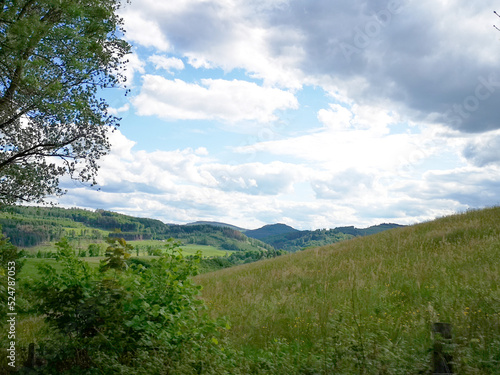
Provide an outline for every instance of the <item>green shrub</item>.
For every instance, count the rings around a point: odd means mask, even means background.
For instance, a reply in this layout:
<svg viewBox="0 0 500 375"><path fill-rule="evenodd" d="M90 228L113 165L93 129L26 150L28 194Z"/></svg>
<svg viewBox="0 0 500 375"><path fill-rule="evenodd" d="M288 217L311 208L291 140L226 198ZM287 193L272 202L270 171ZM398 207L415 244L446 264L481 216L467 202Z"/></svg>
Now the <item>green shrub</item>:
<svg viewBox="0 0 500 375"><path fill-rule="evenodd" d="M164 253L157 259L151 260L149 268L138 263L132 267L127 267L126 259L130 248L123 239L111 241L106 253L107 258L98 270L89 267L87 263L79 259L67 241L63 239L57 243L57 260L62 266L62 271L58 272L52 266L44 264L39 267L42 277L33 286L38 297L37 305L39 314L43 315L47 323L55 329L58 334L43 341L43 355L48 364L38 370L44 373L134 373L166 373L180 365L196 367L213 366L204 362L222 349L217 340L224 325L211 320L203 313L204 305L198 297L200 287L191 283L191 277L197 273L197 264L200 254L190 259L184 258L176 243L169 243ZM196 372L192 368L188 373Z"/></svg>

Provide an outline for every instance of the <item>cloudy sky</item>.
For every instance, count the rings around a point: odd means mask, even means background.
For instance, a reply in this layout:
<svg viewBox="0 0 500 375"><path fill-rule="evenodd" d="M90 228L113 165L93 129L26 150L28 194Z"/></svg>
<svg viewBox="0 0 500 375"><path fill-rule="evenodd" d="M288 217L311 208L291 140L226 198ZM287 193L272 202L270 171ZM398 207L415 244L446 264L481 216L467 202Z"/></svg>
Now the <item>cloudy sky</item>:
<svg viewBox="0 0 500 375"><path fill-rule="evenodd" d="M279 222L301 229L331 228L344 225L363 227L384 222L410 224L465 210L500 204L500 32L491 27L500 21L493 13L499 1L431 0L134 0L119 11L125 22L126 38L133 46L127 71L129 94L124 97L122 88L104 92L113 112L123 118L120 130L112 134L113 152L102 160L98 189L66 181L67 195L60 199L60 205L107 209L136 216L156 218L168 223L184 223L200 220L217 220L248 228Z"/></svg>

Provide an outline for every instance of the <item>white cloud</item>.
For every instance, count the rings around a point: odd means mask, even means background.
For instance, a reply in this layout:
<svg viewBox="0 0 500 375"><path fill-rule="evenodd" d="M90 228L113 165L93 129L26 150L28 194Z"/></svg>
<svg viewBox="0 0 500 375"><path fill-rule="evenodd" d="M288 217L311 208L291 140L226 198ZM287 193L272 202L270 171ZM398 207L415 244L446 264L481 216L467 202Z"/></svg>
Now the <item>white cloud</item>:
<svg viewBox="0 0 500 375"><path fill-rule="evenodd" d="M127 37L135 46L127 74L131 84L135 79L131 102L138 115L173 120L209 120L228 132L214 142L211 126L191 128L189 134L179 131L177 140L183 136L196 138L193 148L164 151L137 150L138 145L118 132L112 136L113 152L102 160L101 193L73 188L65 199L85 203L85 193L94 206L176 222L212 219L249 227L280 221L301 228L332 227L338 225L367 225L390 221L407 224L460 210L499 202L500 139L498 113L500 79L495 75L500 49L490 48L498 42L498 33L492 29L494 0L471 3L464 0L442 1L307 1L181 0L170 2L143 0L123 7ZM299 91L304 85L318 87L329 96L309 98L309 90ZM235 131L249 136L245 146L234 148ZM237 162L246 152L259 162ZM129 108L119 103L109 113L122 113ZM342 47L347 42L356 49L347 57ZM180 80L159 76L175 73ZM277 131L274 125L290 124ZM142 77L142 87L137 84L139 73Z"/></svg>
<svg viewBox="0 0 500 375"><path fill-rule="evenodd" d="M375 182L376 176L369 173L364 173L351 168L332 175L329 175L327 180L320 180L312 181L312 186L318 198L323 199L329 199L340 200L349 197L349 199L356 199L359 203L359 199L373 199L373 195L377 195L380 199L379 193L375 188Z"/></svg>
<svg viewBox="0 0 500 375"><path fill-rule="evenodd" d="M219 164L206 165L206 169L217 181L216 187L224 191L237 191L252 195L276 195L288 193L293 191L293 185L305 179L310 172L306 168L292 164L275 161L266 164L262 163L247 163L235 166Z"/></svg>
<svg viewBox="0 0 500 375"><path fill-rule="evenodd" d="M332 171L338 172L351 168L360 168L373 169L380 172L394 171L407 161L416 162L415 157L422 150L426 150L426 158L436 151L430 144L436 141L426 134L412 133L389 134L390 128L396 120L397 116L377 108L354 105L349 109L336 104L327 109L318 110L318 118L324 126L307 134L289 138L258 143L247 146L234 148L236 152L245 153L265 152L278 156L290 156L326 167Z"/></svg>
<svg viewBox="0 0 500 375"><path fill-rule="evenodd" d="M173 57L169 58L165 56L155 54L149 57L148 61L152 62L155 66L155 69L163 69L172 74L172 70L182 70L185 68L184 64L181 59Z"/></svg>
<svg viewBox="0 0 500 375"><path fill-rule="evenodd" d="M499 39L491 26L495 19L491 10L495 8L494 0L486 0L472 5L465 0L435 2L402 0L386 2L359 0L349 2L313 1L273 1L268 4L240 0L214 1L182 0L169 5L157 1L145 0L127 7L125 23L129 39L147 47L155 46L160 52L170 48L196 68L220 68L227 72L241 68L249 75L263 80L265 85L299 89L306 83L326 88L331 87L359 103L374 104L383 99L386 105L403 110L405 116L414 121L427 120L470 132L490 130L500 127L497 117L496 107L500 94L497 86L489 99L480 103L481 111L474 111L455 122L443 115L472 96L481 76L487 77L496 70L496 62L500 57L500 49L490 48ZM350 44L356 52L347 56L342 46Z"/></svg>
<svg viewBox="0 0 500 375"><path fill-rule="evenodd" d="M118 108L108 107L108 109L107 110L110 115L117 116L121 113L126 112L128 112L130 108L130 104L126 103L124 105Z"/></svg>
<svg viewBox="0 0 500 375"><path fill-rule="evenodd" d="M158 218L164 221L181 223L199 220L218 220L249 228L254 228L268 223L283 222L301 229L328 228L345 225L367 226L384 222L410 224L472 207L479 207L500 201L499 167L492 165L486 168L465 165L441 170L429 170L419 167L432 157L444 158L448 154L459 154L470 139L458 138L444 150L439 139L434 143L424 137L437 136L436 132L427 133L424 129L414 141L422 141L423 153L409 161L412 167L400 171L395 164L376 164L371 161L378 156L360 152L367 162L353 167L348 159L354 154L346 154L343 159L333 162L325 155L314 163L269 161L233 165L214 159L206 148L148 152L134 149L138 146L116 130L111 136L113 146L111 154L103 158L98 179L100 191L93 191L65 183L71 191L59 201L66 205L109 209L128 214ZM402 148L410 147L409 138L392 138L399 136L387 134L385 146L389 148L401 143ZM317 134L317 141L325 138L325 134ZM353 131L354 135L370 130ZM290 139L286 146L295 147ZM311 142L310 147L319 147Z"/></svg>
<svg viewBox="0 0 500 375"><path fill-rule="evenodd" d="M201 85L188 83L178 79L170 80L154 75L145 75L143 78L144 82L139 95L131 100L140 115L153 115L166 119L217 119L232 122L251 120L262 122L268 122L277 119L274 112L278 110L293 109L298 107L297 99L291 93L274 88L263 88L252 82L234 80L230 81L218 79L202 79Z"/></svg>
<svg viewBox="0 0 500 375"><path fill-rule="evenodd" d="M331 104L329 109L321 109L318 113L318 120L328 128L333 129L340 129L338 130L349 129L351 126L351 121L353 120L353 116L352 112L338 104Z"/></svg>
<svg viewBox="0 0 500 375"><path fill-rule="evenodd" d="M145 73L145 63L141 59L137 53L132 53L126 56L128 62L126 65L126 69L124 73L126 80L124 85L130 88L134 86L134 78L136 73L143 74Z"/></svg>
<svg viewBox="0 0 500 375"><path fill-rule="evenodd" d="M133 3L123 12L127 31L126 37L131 41L147 47L153 46L162 52L173 48L178 54L187 58L189 63L196 68L210 68L219 67L227 71L239 68L243 68L253 76L264 80L267 85L278 84L283 87L301 88L301 84L297 78L301 71L296 67L303 57L302 36L291 28L284 28L279 25L275 28L263 22L267 12L282 9L288 5L282 1L262 3L253 2L250 6L247 2L237 0L220 2L208 1L179 1L168 5L163 2L144 0L139 5ZM278 42L284 44L280 49L280 56L274 56L269 49L271 44ZM146 30L146 23L150 25Z"/></svg>
<svg viewBox="0 0 500 375"><path fill-rule="evenodd" d="M126 27L126 38L130 41L145 47L153 47L161 51L166 51L170 49L170 45L163 34L157 22L153 17L148 17L145 13L135 11L129 6L125 6L120 13L124 20ZM141 2L141 6L146 5ZM153 4L149 4L150 6L154 6Z"/></svg>

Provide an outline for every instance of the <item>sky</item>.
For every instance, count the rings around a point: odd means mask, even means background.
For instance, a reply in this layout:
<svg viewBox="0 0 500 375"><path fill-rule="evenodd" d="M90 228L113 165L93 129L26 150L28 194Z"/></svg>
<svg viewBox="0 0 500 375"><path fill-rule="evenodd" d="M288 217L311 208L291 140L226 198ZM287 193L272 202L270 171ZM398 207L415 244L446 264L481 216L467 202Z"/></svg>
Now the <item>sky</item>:
<svg viewBox="0 0 500 375"><path fill-rule="evenodd" d="M462 211L500 204L500 32L492 28L500 19L493 13L498 1L434 0L183 0L168 1L133 0L118 11L124 20L125 38L133 47L126 70L128 95L122 87L101 92L110 105L110 112L122 118L120 129L110 134L112 152L101 160L97 186L91 187L66 179L61 183L68 193L57 201L61 206L103 209L180 224L202 220L220 221L250 229L273 223L284 223L303 230L351 225L362 227L384 223L413 224Z"/></svg>

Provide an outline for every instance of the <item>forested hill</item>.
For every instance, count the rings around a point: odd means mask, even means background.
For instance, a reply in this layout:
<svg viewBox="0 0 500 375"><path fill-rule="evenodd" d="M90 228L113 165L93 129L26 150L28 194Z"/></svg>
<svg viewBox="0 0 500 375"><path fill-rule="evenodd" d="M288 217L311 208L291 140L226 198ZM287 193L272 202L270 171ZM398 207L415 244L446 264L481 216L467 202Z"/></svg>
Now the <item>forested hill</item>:
<svg viewBox="0 0 500 375"><path fill-rule="evenodd" d="M282 235L299 232L298 230L292 227L285 224L277 223L279 224L266 225L260 228L253 230L248 230L244 232L247 236L261 240L267 238L274 236Z"/></svg>
<svg viewBox="0 0 500 375"><path fill-rule="evenodd" d="M294 252L307 247L322 246L331 244L358 236L364 236L378 233L390 229L401 227L403 225L393 224L387 224L382 224L361 229L353 226L339 227L332 229L320 229L312 231L308 230L300 231L284 224L267 225L261 228L254 230L249 230L244 232L247 236L258 239L273 246L274 248Z"/></svg>
<svg viewBox="0 0 500 375"><path fill-rule="evenodd" d="M218 222L210 221L197 221L195 222L186 224L186 226L201 225L209 225L219 227L227 227L241 232L245 232L247 230L230 224Z"/></svg>
<svg viewBox="0 0 500 375"><path fill-rule="evenodd" d="M225 227L217 227L210 225L168 225L158 220L134 217L103 210L89 210L73 208L10 206L0 208L0 224L5 235L10 238L12 243L21 247L32 247L43 243L56 241L63 237L101 240L110 235L123 238L128 241L133 240L161 240L172 238L180 240L185 244L209 245L228 250L272 250L271 246L253 238L249 238L237 230Z"/></svg>
<svg viewBox="0 0 500 375"><path fill-rule="evenodd" d="M88 210L76 208L9 206L0 209L0 224L3 232L16 246L31 247L50 242L54 242L63 237L75 239L101 240L110 235L123 238L128 241L135 240L164 240L170 238L181 240L183 244L208 245L227 250L266 250L281 249L294 252L307 247L327 245L351 238L375 233L401 226L396 224L383 224L363 229L352 227L341 227L333 229L324 229L300 231L284 224L271 224L255 230L247 230L226 224L215 222L198 222L185 225L167 224L155 219L134 217L103 210Z"/></svg>

